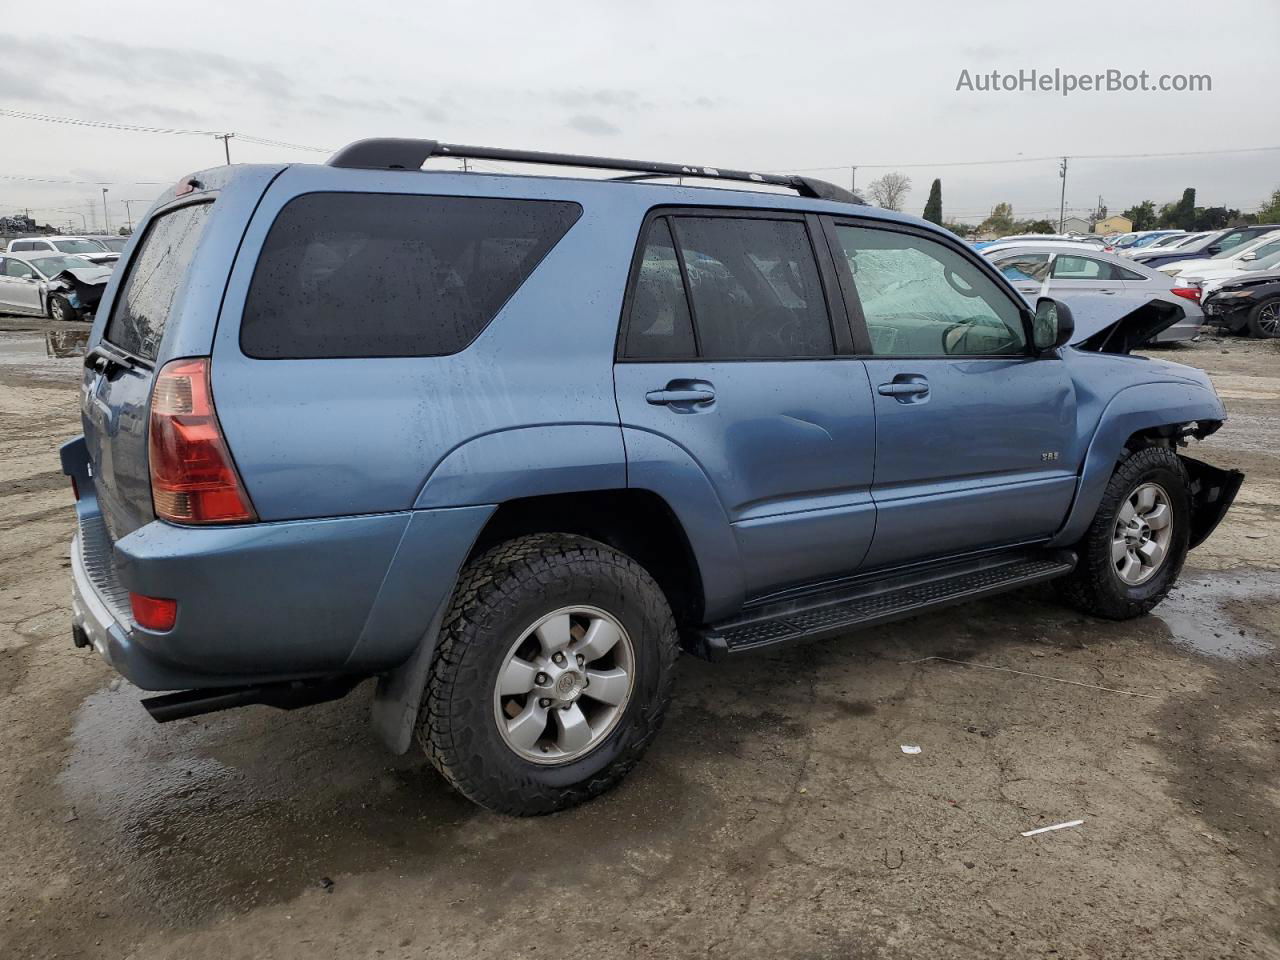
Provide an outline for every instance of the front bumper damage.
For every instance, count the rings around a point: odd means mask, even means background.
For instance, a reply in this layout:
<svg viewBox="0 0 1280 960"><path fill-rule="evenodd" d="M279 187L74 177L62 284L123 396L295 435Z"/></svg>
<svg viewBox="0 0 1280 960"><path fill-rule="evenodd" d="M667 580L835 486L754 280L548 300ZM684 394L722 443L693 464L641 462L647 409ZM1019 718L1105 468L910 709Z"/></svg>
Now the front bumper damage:
<svg viewBox="0 0 1280 960"><path fill-rule="evenodd" d="M1191 479L1192 512L1189 548L1194 548L1205 542L1217 527L1232 504L1246 476L1241 471L1221 469L1187 456L1179 455Z"/></svg>

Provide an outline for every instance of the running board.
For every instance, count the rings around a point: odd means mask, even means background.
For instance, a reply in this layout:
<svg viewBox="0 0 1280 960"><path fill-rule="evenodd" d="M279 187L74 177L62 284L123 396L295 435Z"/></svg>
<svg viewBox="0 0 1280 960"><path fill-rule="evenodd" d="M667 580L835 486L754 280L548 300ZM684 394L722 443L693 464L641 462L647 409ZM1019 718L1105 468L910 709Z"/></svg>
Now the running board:
<svg viewBox="0 0 1280 960"><path fill-rule="evenodd" d="M999 555L858 581L818 594L760 606L733 619L702 629L695 645L708 659L717 660L767 647L824 638L1056 578L1073 571L1077 558L1071 551L1041 551Z"/></svg>

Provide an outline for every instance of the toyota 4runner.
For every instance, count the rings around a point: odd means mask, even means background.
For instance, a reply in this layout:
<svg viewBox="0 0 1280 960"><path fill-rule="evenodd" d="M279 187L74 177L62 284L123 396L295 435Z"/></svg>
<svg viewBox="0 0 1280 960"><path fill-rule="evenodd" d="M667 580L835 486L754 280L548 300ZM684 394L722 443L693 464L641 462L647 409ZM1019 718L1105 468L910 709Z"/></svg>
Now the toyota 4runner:
<svg viewBox="0 0 1280 960"><path fill-rule="evenodd" d="M1033 309L991 265L948 232L810 178L383 138L351 144L324 165L218 167L184 179L148 212L100 302L82 375L83 433L60 452L76 492L73 637L142 689L169 692L143 701L160 722L255 702L289 709L342 696L363 679L376 677L373 722L393 751L419 744L442 774L469 799L506 814L544 814L598 795L625 776L659 729L680 650L715 660L835 634L1048 579L1079 609L1116 620L1145 614L1167 594L1189 550L1207 537L1232 501L1242 477L1181 455L1180 447L1219 428L1225 409L1202 371L1128 351L1180 317L1167 303L1102 320L1046 297ZM593 169L592 178L421 169L434 156Z"/></svg>

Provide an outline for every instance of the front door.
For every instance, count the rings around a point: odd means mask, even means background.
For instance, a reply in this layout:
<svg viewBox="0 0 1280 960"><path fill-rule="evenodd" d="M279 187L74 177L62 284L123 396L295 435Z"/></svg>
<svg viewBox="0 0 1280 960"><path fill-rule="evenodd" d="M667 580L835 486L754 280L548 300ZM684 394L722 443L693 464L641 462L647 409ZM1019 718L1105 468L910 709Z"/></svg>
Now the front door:
<svg viewBox="0 0 1280 960"><path fill-rule="evenodd" d="M854 221L833 223L832 237L855 320L855 336L865 330L866 363L876 411L876 465L872 492L877 508L877 528L866 566L888 566L1048 538L1061 526L1074 493L1077 468L1072 455L1076 408L1074 388L1059 358L1035 356L1027 341L1026 310L968 255L920 230Z"/></svg>
<svg viewBox="0 0 1280 960"><path fill-rule="evenodd" d="M26 263L16 258L6 257L0 259L0 310L16 313L39 315L43 312L40 291L40 281L35 271Z"/></svg>
<svg viewBox="0 0 1280 960"><path fill-rule="evenodd" d="M760 596L789 586L847 574L859 567L871 542L876 517L870 494L875 443L872 399L864 365L851 355L851 340L829 261L822 266L815 256L815 219L787 213L672 212L649 220L642 255L636 263L615 376L616 396L629 451L654 434L696 461L714 489L735 536L747 597Z"/></svg>

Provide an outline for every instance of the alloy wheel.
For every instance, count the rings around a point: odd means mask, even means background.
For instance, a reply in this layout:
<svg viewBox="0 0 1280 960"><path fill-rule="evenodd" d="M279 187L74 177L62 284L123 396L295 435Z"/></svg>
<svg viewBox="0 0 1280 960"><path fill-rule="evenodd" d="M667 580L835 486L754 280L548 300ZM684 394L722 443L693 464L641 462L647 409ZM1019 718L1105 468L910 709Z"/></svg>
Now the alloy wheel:
<svg viewBox="0 0 1280 960"><path fill-rule="evenodd" d="M1258 318L1258 327L1268 337L1280 337L1280 301L1265 304L1259 311Z"/></svg>
<svg viewBox="0 0 1280 960"><path fill-rule="evenodd" d="M1159 571L1168 553L1173 533L1173 520L1171 500L1164 488L1154 483L1143 483L1133 490L1120 509L1113 535L1111 556L1117 574L1124 583L1134 587L1150 580Z"/></svg>
<svg viewBox="0 0 1280 960"><path fill-rule="evenodd" d="M633 691L636 658L632 642L623 626L608 612L592 606L572 606L550 612L526 629L509 649L499 670L494 696L495 719L505 744L524 760L541 764L564 764L585 756L609 735L623 716Z"/></svg>

